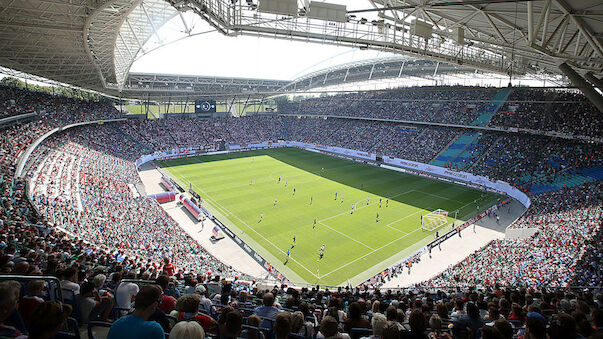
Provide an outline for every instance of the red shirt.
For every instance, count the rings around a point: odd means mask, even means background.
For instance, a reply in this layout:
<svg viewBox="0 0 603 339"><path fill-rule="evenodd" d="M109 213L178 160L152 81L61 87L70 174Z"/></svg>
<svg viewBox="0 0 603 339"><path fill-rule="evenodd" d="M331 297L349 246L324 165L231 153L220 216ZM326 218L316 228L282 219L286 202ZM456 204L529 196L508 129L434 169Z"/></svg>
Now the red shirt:
<svg viewBox="0 0 603 339"><path fill-rule="evenodd" d="M171 263L167 263L169 264L164 265L163 270L167 273L168 277L174 276L173 275L175 269L175 265Z"/></svg>
<svg viewBox="0 0 603 339"><path fill-rule="evenodd" d="M203 328L206 333L207 333L214 330L213 328L214 320L208 316L203 314L199 313L191 317L191 313L180 312L178 318L179 321L184 320L192 320L198 322Z"/></svg>
<svg viewBox="0 0 603 339"><path fill-rule="evenodd" d="M176 309L175 308L176 299L170 296L163 295L162 297L162 301L159 306L159 309L165 313L167 313L166 314L172 310Z"/></svg>

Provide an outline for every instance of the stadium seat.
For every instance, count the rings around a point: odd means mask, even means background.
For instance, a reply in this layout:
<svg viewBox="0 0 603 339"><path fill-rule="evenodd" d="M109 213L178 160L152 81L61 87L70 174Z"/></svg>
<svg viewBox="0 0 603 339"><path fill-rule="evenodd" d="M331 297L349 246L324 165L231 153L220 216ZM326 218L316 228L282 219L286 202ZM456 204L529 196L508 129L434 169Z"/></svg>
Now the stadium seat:
<svg viewBox="0 0 603 339"><path fill-rule="evenodd" d="M109 322L97 321L90 321L87 327L88 339L97 339L96 335L100 333L102 333L99 337L105 338L108 332L108 330L111 326L113 324Z"/></svg>

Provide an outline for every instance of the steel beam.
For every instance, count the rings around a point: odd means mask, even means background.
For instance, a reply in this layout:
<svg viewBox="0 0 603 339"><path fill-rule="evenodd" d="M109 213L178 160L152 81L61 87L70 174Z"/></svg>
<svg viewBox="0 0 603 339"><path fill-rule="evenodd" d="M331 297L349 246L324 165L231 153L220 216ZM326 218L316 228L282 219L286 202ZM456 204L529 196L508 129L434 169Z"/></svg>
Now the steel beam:
<svg viewBox="0 0 603 339"><path fill-rule="evenodd" d="M559 67L562 73L566 75L575 86L579 88L582 92L589 100L599 111L599 112L603 112L603 96L596 91L590 83L583 78L573 69L566 63L562 63Z"/></svg>
<svg viewBox="0 0 603 339"><path fill-rule="evenodd" d="M602 92L603 92L603 80L602 80L598 78L591 72L587 72L585 75L585 78L591 83L595 86Z"/></svg>

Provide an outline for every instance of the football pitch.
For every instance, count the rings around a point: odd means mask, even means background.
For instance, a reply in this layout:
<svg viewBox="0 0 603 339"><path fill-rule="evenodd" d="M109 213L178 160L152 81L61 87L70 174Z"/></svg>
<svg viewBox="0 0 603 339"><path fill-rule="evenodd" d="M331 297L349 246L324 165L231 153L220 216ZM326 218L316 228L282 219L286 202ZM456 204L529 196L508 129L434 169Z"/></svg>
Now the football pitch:
<svg viewBox="0 0 603 339"><path fill-rule="evenodd" d="M439 229L441 235L450 230L456 210L458 220L468 220L497 202L502 196L473 189L304 150L289 148L270 149L202 156L164 161L157 163L184 187L192 187L204 200L204 206L291 281L325 285L357 285L407 256L434 239L434 232L421 230L421 216L438 209L449 211L448 223ZM321 259L320 248L324 243L325 249Z"/></svg>

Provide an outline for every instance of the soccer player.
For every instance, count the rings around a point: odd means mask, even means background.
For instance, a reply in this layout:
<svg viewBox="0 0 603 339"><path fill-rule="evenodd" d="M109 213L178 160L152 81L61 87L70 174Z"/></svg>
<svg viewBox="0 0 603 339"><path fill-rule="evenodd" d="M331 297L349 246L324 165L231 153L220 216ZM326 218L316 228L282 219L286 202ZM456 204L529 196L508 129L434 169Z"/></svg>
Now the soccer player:
<svg viewBox="0 0 603 339"><path fill-rule="evenodd" d="M295 187L294 189L293 187L293 195L295 195L296 191Z"/></svg>
<svg viewBox="0 0 603 339"><path fill-rule="evenodd" d="M325 244L322 244L321 249L320 247L319 260L323 258L325 250Z"/></svg>
<svg viewBox="0 0 603 339"><path fill-rule="evenodd" d="M297 243L296 242L296 237L294 234L293 239L293 244Z"/></svg>
<svg viewBox="0 0 603 339"><path fill-rule="evenodd" d="M366 202L367 207L369 205L370 197L367 197Z"/></svg>
<svg viewBox="0 0 603 339"><path fill-rule="evenodd" d="M274 202L273 206L276 206L278 201L276 197L274 200Z"/></svg>
<svg viewBox="0 0 603 339"><path fill-rule="evenodd" d="M313 198L311 195L310 200L310 204L311 206L313 202Z"/></svg>
<svg viewBox="0 0 603 339"><path fill-rule="evenodd" d="M376 222L380 221L379 220L379 214L377 211L376 218Z"/></svg>
<svg viewBox="0 0 603 339"><path fill-rule="evenodd" d="M356 205L352 204L351 209L351 214L353 214L355 206Z"/></svg>
<svg viewBox="0 0 603 339"><path fill-rule="evenodd" d="M386 199L386 209L388 206L389 199Z"/></svg>
<svg viewBox="0 0 603 339"><path fill-rule="evenodd" d="M253 185L253 179L251 179L250 184L251 185Z"/></svg>
<svg viewBox="0 0 603 339"><path fill-rule="evenodd" d="M286 180L285 184L285 188L288 184L288 180Z"/></svg>
<svg viewBox="0 0 603 339"><path fill-rule="evenodd" d="M260 217L259 221L260 223L263 219L263 213L260 213Z"/></svg>
<svg viewBox="0 0 603 339"><path fill-rule="evenodd" d="M278 181L279 184L281 180L281 176L279 176Z"/></svg>
<svg viewBox="0 0 603 339"><path fill-rule="evenodd" d="M317 223L317 219L315 217L313 224L313 230L315 228Z"/></svg>
<svg viewBox="0 0 603 339"><path fill-rule="evenodd" d="M344 196L342 193L341 198L341 203L345 202L344 201Z"/></svg>
<svg viewBox="0 0 603 339"><path fill-rule="evenodd" d="M333 200L337 200L337 192L335 192L335 199Z"/></svg>

